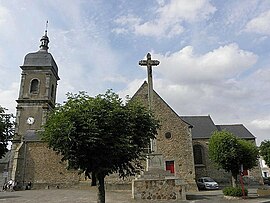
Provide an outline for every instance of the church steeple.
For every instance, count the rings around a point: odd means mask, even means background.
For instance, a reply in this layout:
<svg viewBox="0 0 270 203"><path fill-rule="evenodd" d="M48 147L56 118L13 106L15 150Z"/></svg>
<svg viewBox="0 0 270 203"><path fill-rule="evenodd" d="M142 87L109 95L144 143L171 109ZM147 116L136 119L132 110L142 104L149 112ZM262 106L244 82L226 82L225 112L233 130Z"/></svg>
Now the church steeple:
<svg viewBox="0 0 270 203"><path fill-rule="evenodd" d="M41 44L40 47L40 51L44 51L48 52L49 46L48 48L49 39L47 35L48 20L46 23L45 35L41 37L43 38L40 39Z"/></svg>

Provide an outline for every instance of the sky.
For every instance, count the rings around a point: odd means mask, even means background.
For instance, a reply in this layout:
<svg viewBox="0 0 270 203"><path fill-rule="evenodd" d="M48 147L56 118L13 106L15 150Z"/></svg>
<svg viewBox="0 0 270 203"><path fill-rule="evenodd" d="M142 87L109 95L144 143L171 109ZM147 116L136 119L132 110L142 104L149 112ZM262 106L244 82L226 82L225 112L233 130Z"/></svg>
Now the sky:
<svg viewBox="0 0 270 203"><path fill-rule="evenodd" d="M91 97L104 92L108 89L112 89L123 98L127 95L132 96L147 78L146 68L138 65L139 60L145 59L147 52L151 53L152 58L160 61L160 65L153 68L154 89L180 116L199 115L210 115L215 124L243 124L257 139L257 144L270 137L270 0L138 0L134 1L126 0L21 0L0 0L0 105L8 109L8 112L15 113L20 83L21 71L20 67L23 63L25 55L39 50L40 40L44 33L48 19L49 52L53 55L59 69L59 75L61 79L58 83L57 98L58 103L65 101L67 92L77 93L85 90Z"/></svg>

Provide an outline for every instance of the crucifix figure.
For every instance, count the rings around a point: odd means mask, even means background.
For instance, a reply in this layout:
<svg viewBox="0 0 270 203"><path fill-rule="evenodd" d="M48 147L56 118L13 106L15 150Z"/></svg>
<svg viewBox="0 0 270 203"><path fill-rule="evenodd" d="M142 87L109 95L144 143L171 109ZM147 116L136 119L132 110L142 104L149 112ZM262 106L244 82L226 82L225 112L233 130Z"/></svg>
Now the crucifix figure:
<svg viewBox="0 0 270 203"><path fill-rule="evenodd" d="M160 62L157 60L152 60L151 58L151 54L149 53L147 54L147 58L148 59L139 61L139 65L142 66L147 66L148 82L148 106L150 111L151 111L153 107L152 108L153 102L153 85L152 70L152 66L158 66ZM150 142L150 148L151 152L156 152L156 141L155 139L151 139Z"/></svg>
<svg viewBox="0 0 270 203"><path fill-rule="evenodd" d="M142 66L147 66L148 82L148 101L149 109L152 110L153 94L153 85L152 70L152 66L158 66L160 62L157 60L153 60L151 59L151 55L149 52L147 55L147 60L143 60L139 61L139 65Z"/></svg>

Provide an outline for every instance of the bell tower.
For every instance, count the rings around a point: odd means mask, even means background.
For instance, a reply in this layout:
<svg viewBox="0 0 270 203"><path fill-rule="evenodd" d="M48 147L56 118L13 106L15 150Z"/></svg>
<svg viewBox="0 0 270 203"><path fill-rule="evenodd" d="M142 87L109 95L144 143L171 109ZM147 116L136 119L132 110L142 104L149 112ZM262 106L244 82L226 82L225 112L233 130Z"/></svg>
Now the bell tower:
<svg viewBox="0 0 270 203"><path fill-rule="evenodd" d="M60 79L58 75L58 67L52 55L48 51L49 38L47 37L47 28L44 35L40 40L40 49L36 52L27 54L24 59L23 65L19 67L22 69L21 76L21 80L19 94L17 101L17 105L15 135L12 144L12 156L9 168L9 178L22 183L23 186L26 180L28 181L33 179L32 175L30 174L35 164L30 162L29 155L30 143L40 143L41 141L38 132L45 123L48 112L54 108L56 99L57 81Z"/></svg>
<svg viewBox="0 0 270 203"><path fill-rule="evenodd" d="M58 75L58 69L57 65L52 56L48 51L49 47L48 48L49 39L47 35L47 30L46 30L40 41L41 43L39 51L32 53L26 54L23 65L21 67L22 71L21 76L21 82L20 86L19 97L17 101L17 112L16 121L17 125L15 133L17 138L22 140L25 139L29 139L30 134L33 135L33 133L26 133L35 131L40 130L42 125L46 122L46 115L55 105L56 96L57 82L60 79ZM31 139L34 139L32 136ZM38 139L36 136L35 139Z"/></svg>

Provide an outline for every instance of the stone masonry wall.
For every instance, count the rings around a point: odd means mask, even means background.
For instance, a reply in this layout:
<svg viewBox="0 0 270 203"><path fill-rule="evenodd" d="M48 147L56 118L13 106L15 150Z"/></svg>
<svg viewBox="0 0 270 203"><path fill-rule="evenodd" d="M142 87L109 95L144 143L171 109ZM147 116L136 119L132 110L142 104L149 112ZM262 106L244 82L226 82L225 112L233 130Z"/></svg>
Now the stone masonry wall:
<svg viewBox="0 0 270 203"><path fill-rule="evenodd" d="M220 169L218 169L215 165L209 158L209 151L208 147L209 139L195 139L197 140L193 140L193 145L199 145L202 147L203 151L202 150L203 156L203 164L195 165L196 176L196 180L201 177L207 176L211 177L219 183L228 183L229 180L230 182L230 174L226 173L224 170Z"/></svg>
<svg viewBox="0 0 270 203"><path fill-rule="evenodd" d="M132 182L133 186L132 196L134 199L151 200L157 201L160 200L167 201L186 200L185 187L187 186L184 184L177 184L177 180L173 179L162 179L160 180L135 180Z"/></svg>
<svg viewBox="0 0 270 203"><path fill-rule="evenodd" d="M157 153L162 153L165 161L174 161L175 175L181 178L190 185L188 189L197 190L197 187L195 181L195 172L193 154L192 138L190 130L189 125L182 120L166 103L156 92L153 96L153 109L155 117L160 120L161 127L158 133L156 141L157 149ZM137 99L144 103L147 107L148 98L147 83L146 82L138 91L134 96L133 99ZM164 133L170 133L172 138L166 138Z"/></svg>
<svg viewBox="0 0 270 203"><path fill-rule="evenodd" d="M21 160L25 160L20 164L21 167L19 168L21 175L21 181L27 182L31 181L34 187L40 185L72 185L78 183L80 177L77 171L71 170L67 170L67 163L61 161L61 156L56 154L53 150L47 148L46 144L42 142L27 142L25 146L23 147L22 151L26 152L25 157L21 157Z"/></svg>
<svg viewBox="0 0 270 203"><path fill-rule="evenodd" d="M209 159L209 149L208 147L209 139L195 139L197 140L193 140L193 145L200 145L203 149L203 164L197 165L195 165L196 177L196 179L201 178L199 177L207 176L211 177L221 185L226 185L230 184L231 180L231 174L222 169L218 169L214 163ZM249 170L248 176L244 176L245 185L246 184L250 185L255 184L261 184L262 182L262 177L260 170L259 164L258 162L258 167L253 168L255 169Z"/></svg>

